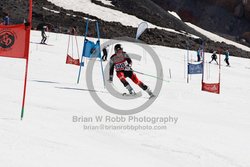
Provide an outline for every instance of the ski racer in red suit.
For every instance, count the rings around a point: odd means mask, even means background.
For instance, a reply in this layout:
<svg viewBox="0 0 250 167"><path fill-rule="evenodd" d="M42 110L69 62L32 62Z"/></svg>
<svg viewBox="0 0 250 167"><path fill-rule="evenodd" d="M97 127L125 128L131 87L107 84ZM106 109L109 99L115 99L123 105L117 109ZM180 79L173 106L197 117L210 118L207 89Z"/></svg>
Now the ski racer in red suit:
<svg viewBox="0 0 250 167"><path fill-rule="evenodd" d="M132 61L131 59L126 52L124 52L121 46L121 44L116 44L114 48L115 52L116 53L112 55L110 59L110 64L109 81L111 82L113 81L113 77L114 69L116 70L116 74L124 86L128 90L130 94L135 95L135 92L131 86L127 81L126 78L128 77L136 84L149 94L150 98L154 96L152 92L147 85L146 85L138 79L136 75L133 71L131 67L132 65Z"/></svg>

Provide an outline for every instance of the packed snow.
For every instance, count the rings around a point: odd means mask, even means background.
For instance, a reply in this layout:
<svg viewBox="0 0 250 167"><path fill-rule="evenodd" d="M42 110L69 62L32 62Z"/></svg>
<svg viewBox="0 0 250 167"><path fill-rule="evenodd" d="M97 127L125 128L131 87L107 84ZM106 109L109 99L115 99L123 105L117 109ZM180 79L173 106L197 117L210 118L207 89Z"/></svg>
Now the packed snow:
<svg viewBox="0 0 250 167"><path fill-rule="evenodd" d="M97 0L99 1L106 5L113 6L114 6L111 2L111 0Z"/></svg>
<svg viewBox="0 0 250 167"><path fill-rule="evenodd" d="M100 166L143 166L147 167L158 166L163 167L168 166L175 167L179 166L202 167L218 166L229 167L250 167L249 123L250 115L248 111L248 101L250 97L249 80L250 60L241 58L230 57L231 67L226 67L222 61L221 95L201 91L201 75L191 76L190 84L186 84L185 63L187 50L157 46L151 46L159 57L163 66L164 80L163 87L160 94L154 103L147 109L133 116L137 119L150 119L142 121L128 121L129 116L123 116L127 121L121 122L117 119L122 117L112 114L102 109L90 96L90 91L86 85L86 68L84 66L79 86L76 82L79 67L65 64L68 42L68 35L49 33L48 45L37 44L41 41L40 32L32 31L31 42L26 104L24 120L20 122L20 117L23 83L25 61L0 57L0 73L1 77L0 98L0 135L0 161L2 166L12 167L17 166L22 167L83 166L95 167ZM111 106L127 108L134 107L148 100L142 97L131 101L118 100L111 96L103 86L102 81L99 61L95 62L94 70L95 89L100 98ZM134 61L133 68L148 74L155 75L154 65L149 55L138 45L126 42L121 42L125 51L142 55L141 61ZM155 127L159 130L113 130L122 125ZM155 85L155 78L137 74L138 77L153 89ZM75 122L73 117L93 118L92 122ZM126 91L115 76L114 84L121 93ZM114 121L103 120L99 122L95 121L95 116L112 117ZM154 123L149 121L155 118L169 118L167 123L158 122ZM70 54L77 58L76 45L70 49ZM196 59L196 51L189 51L191 61ZM78 45L82 50L83 37L78 37ZM112 129L93 129L102 126L107 126ZM210 53L205 53L206 59L210 61ZM218 76L211 71L210 78ZM132 84L136 91L140 90L136 85ZM218 66L211 63L211 69ZM142 91L143 97L147 97L146 93ZM110 46L110 55L114 46ZM108 62L103 62L105 67ZM92 130L87 128L92 126Z"/></svg>
<svg viewBox="0 0 250 167"><path fill-rule="evenodd" d="M104 167L117 166L126 167L130 166L161 167L169 166L174 167L218 167L250 167L250 132L250 114L248 110L250 94L250 59L230 57L231 67L226 67L222 54L221 89L221 95L201 91L201 75L192 75L188 85L186 72L187 54L189 54L189 61L193 63L196 59L196 51L188 51L180 49L151 45L161 61L164 78L162 90L152 105L138 114L127 116L116 115L104 110L92 99L90 92L95 91L105 103L117 108L131 109L147 101L148 95L142 91L142 98L131 100L115 99L103 86L99 60L95 61L93 76L95 90L90 90L86 85L86 68L89 63L86 59L81 76L80 83L76 84L79 66L65 64L68 46L68 54L76 58L78 57L75 39L68 45L69 36L61 34L48 33L47 45L40 45L41 35L39 31L32 31L30 47L30 54L26 103L24 117L21 122L20 118L25 64L24 60L0 57L0 74L1 78L0 97L0 165L8 167L52 167L57 166L64 167L73 166ZM114 16L119 17L125 24L137 26L142 21L134 17L95 5L86 0L68 1L50 0L58 5L67 8L74 8L106 20L116 21ZM133 60L133 69L154 76L156 75L155 66L149 54L137 44L126 42L120 42L128 54L136 54L142 56L141 61ZM218 82L218 67L214 62L209 64L211 53L205 53L205 70L207 82ZM155 88L156 79L142 74L136 74L139 78L153 89ZM122 93L127 91L115 75L113 83L118 91ZM80 51L80 57L83 44L83 37L78 36L77 40ZM114 44L108 47L109 55L113 54ZM136 92L140 91L137 85L130 82ZM212 39L212 35L202 31ZM109 40L101 39L101 44ZM104 119L98 122L96 117ZM105 68L108 62L103 62ZM93 13L97 11L101 13Z"/></svg>

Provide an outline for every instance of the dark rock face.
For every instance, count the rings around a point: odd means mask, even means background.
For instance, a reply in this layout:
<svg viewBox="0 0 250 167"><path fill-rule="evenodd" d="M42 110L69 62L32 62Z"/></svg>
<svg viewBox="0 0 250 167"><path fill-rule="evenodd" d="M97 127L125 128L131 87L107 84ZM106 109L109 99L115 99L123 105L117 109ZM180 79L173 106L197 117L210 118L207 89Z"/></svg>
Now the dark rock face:
<svg viewBox="0 0 250 167"><path fill-rule="evenodd" d="M198 36L202 36L203 35L197 32L193 29L189 27L181 21L175 17L170 14L165 10L150 0L120 0L118 1L113 1L113 3L117 8L118 9L126 13L137 16L137 17L155 24L155 25L163 27L167 27L179 31L184 31Z"/></svg>
<svg viewBox="0 0 250 167"><path fill-rule="evenodd" d="M190 22L198 26L213 32L218 33L222 35L228 35L236 37L241 37L245 32L249 31L250 27L249 20L250 22L250 0L151 0L166 10L176 11L183 20Z"/></svg>
<svg viewBox="0 0 250 167"><path fill-rule="evenodd" d="M38 29L43 24L47 24L51 31L64 33L68 33L70 28L73 26L77 27L79 34L84 34L85 30L85 21L84 17L88 17L91 19L98 20L100 28L100 33L102 38L112 38L126 36L134 38L136 33L136 28L128 26L124 26L120 23L112 22L106 22L88 14L79 12L75 12L71 10L66 10L55 5L45 0L35 0L33 3L33 24L32 22L33 29ZM191 28L182 23L182 22L171 15L165 9L149 0L120 0L114 2L117 6L112 8L128 13L136 15L136 16L160 26L174 29L177 31L185 31L197 35L205 41L205 51L211 51L216 50L219 48L226 49L230 48L231 55L250 58L250 53L224 43L213 42ZM156 45L160 45L186 49L188 44L190 49L198 49L201 43L201 40L192 38L182 34L178 34L158 29L150 29L143 33L140 39L146 43ZM22 23L24 19L27 19L28 7L28 2L19 0L5 0L0 2L0 17L2 17L4 12L8 12L11 18L11 24ZM182 12L188 16L193 16L191 20L198 21L195 13L187 8ZM88 36L96 36L95 27L94 22L90 22ZM102 3L92 0L102 6L106 6ZM180 2L184 2L186 0L180 0ZM170 6L173 5L172 0ZM52 11L57 11L56 13Z"/></svg>
<svg viewBox="0 0 250 167"><path fill-rule="evenodd" d="M114 0L112 1L116 8L126 13L132 14L140 18L148 21L154 24L166 27L172 28L172 25L167 23L172 19L165 13L168 11L174 11L181 17L183 21L192 23L209 31L213 32L230 39L231 40L236 41L244 45L250 46L250 45L243 35L246 31L247 33L250 29L250 25L248 19L245 15L246 15L246 9L250 3L250 0L147 0L136 0L135 2L131 2L128 0ZM175 23L174 27L180 27L181 30L185 29L185 31L193 34L197 34L191 30L185 28L185 26L180 26ZM154 5L150 4L148 1L154 2ZM213 42L209 42L211 46L214 45ZM137 11L144 11L141 13ZM237 55L243 55L241 54L234 54ZM159 7L155 7L156 4ZM157 15L159 13L161 17Z"/></svg>
<svg viewBox="0 0 250 167"><path fill-rule="evenodd" d="M242 35L245 40L250 43L250 32L246 32Z"/></svg>
<svg viewBox="0 0 250 167"><path fill-rule="evenodd" d="M244 5L243 4L239 4L235 7L234 12L234 16L238 17L239 18L245 17L244 16Z"/></svg>
<svg viewBox="0 0 250 167"><path fill-rule="evenodd" d="M244 15L249 22L250 20L250 4L249 0L246 0L246 2L242 4L244 4Z"/></svg>

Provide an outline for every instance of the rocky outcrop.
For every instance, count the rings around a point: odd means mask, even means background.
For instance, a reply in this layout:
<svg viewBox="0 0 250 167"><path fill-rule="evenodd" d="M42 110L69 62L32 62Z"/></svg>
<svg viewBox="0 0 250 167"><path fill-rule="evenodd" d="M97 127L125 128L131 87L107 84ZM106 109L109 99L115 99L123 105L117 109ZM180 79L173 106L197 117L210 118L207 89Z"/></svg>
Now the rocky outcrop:
<svg viewBox="0 0 250 167"><path fill-rule="evenodd" d="M235 8L238 4L242 3L242 0L208 0L206 1L214 5L219 6L223 8L224 8L232 13L232 11L233 13Z"/></svg>
<svg viewBox="0 0 250 167"><path fill-rule="evenodd" d="M243 18L244 16L244 12L245 14L244 9L244 5L241 3L239 3L234 9L234 16L238 17L239 18Z"/></svg>
<svg viewBox="0 0 250 167"><path fill-rule="evenodd" d="M250 32L246 32L242 35L245 40L250 43Z"/></svg>
<svg viewBox="0 0 250 167"><path fill-rule="evenodd" d="M245 1L248 2L244 4L244 14L247 20L250 21L250 0Z"/></svg>

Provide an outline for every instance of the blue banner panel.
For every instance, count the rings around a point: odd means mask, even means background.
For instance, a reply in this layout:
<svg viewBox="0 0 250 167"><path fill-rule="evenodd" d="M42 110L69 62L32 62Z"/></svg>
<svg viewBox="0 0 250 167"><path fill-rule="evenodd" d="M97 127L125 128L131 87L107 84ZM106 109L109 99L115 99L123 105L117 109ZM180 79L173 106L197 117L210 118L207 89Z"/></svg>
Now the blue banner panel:
<svg viewBox="0 0 250 167"><path fill-rule="evenodd" d="M82 56L85 57L91 58L89 57L91 57L91 53L92 53L95 46L94 42L87 40L85 40L84 45Z"/></svg>
<svg viewBox="0 0 250 167"><path fill-rule="evenodd" d="M95 45L92 49L91 56L91 58L101 58L101 54L100 43L98 40Z"/></svg>
<svg viewBox="0 0 250 167"><path fill-rule="evenodd" d="M188 74L202 74L203 72L203 63L195 64L188 63Z"/></svg>
<svg viewBox="0 0 250 167"><path fill-rule="evenodd" d="M85 57L92 58L96 57L99 58L101 57L100 48L100 43L98 40L96 44L94 42L87 40L84 42L84 46L82 56Z"/></svg>

